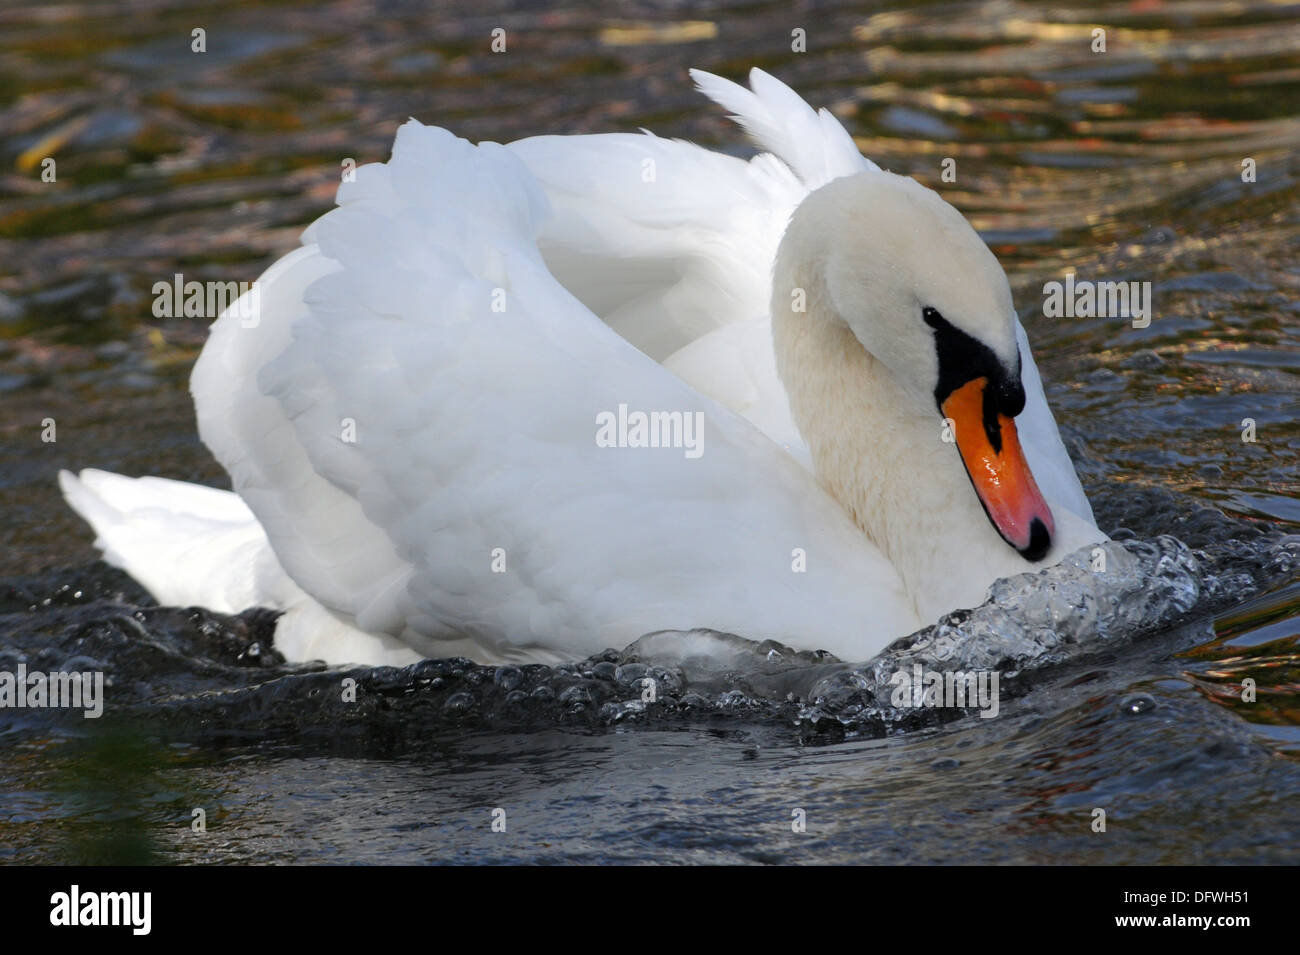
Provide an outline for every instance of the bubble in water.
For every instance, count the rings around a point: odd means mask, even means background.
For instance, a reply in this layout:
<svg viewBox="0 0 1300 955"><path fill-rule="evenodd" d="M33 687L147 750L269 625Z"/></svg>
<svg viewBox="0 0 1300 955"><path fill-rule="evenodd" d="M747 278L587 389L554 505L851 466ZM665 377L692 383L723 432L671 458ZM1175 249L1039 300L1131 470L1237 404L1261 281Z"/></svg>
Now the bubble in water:
<svg viewBox="0 0 1300 955"><path fill-rule="evenodd" d="M461 714L466 713L475 707L475 698L468 692L461 691L453 694L447 698L444 704L444 710L450 714Z"/></svg>
<svg viewBox="0 0 1300 955"><path fill-rule="evenodd" d="M511 665L504 665L497 668L494 674L494 681L496 685L507 691L515 689L522 682L523 674L519 667Z"/></svg>
<svg viewBox="0 0 1300 955"><path fill-rule="evenodd" d="M559 698L559 702L563 706L576 708L588 705L593 702L593 697L589 689L581 684L575 684L562 692Z"/></svg>
<svg viewBox="0 0 1300 955"><path fill-rule="evenodd" d="M1126 697L1120 704L1121 711L1130 715L1140 715L1154 710L1157 705L1155 699L1148 694L1136 694Z"/></svg>
<svg viewBox="0 0 1300 955"><path fill-rule="evenodd" d="M648 674L649 667L643 663L636 662L620 665L615 672L615 678L620 684L627 685L637 683Z"/></svg>

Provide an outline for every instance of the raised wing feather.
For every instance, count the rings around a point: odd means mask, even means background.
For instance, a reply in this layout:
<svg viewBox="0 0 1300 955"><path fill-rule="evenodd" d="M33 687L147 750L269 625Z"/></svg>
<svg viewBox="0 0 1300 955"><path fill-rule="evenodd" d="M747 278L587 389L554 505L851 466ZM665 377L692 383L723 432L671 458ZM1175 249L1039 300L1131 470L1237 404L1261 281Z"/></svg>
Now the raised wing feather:
<svg viewBox="0 0 1300 955"><path fill-rule="evenodd" d="M845 128L825 109L815 111L795 92L779 80L756 67L749 72L750 89L702 70L691 70L690 74L703 94L729 111L760 148L780 158L798 177L808 192L837 178L880 167L861 155Z"/></svg>

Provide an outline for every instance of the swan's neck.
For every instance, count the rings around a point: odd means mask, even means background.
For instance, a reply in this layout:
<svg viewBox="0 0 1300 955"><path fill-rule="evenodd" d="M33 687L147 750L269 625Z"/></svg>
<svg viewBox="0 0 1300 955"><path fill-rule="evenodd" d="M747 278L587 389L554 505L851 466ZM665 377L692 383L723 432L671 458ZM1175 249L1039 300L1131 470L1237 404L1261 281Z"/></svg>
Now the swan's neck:
<svg viewBox="0 0 1300 955"><path fill-rule="evenodd" d="M921 618L931 620L947 610L981 603L988 584L998 577L1029 570L1031 566L1003 542L991 526L971 488L954 444L943 441L943 420L903 390L886 367L868 352L834 311L817 283L795 283L807 293L807 310L801 313L789 311L789 296L773 295L773 338L778 370L787 392L793 417L810 449L817 479L897 568Z"/></svg>

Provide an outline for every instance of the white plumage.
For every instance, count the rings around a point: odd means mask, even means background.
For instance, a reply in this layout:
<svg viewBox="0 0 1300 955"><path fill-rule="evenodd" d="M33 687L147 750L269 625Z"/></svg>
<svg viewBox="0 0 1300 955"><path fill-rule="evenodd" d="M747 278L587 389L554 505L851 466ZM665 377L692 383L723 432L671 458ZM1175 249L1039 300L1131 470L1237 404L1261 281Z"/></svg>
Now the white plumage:
<svg viewBox="0 0 1300 955"><path fill-rule="evenodd" d="M818 472L777 373L769 311L774 261L790 216L811 192L839 177L878 173L830 113L816 113L778 80L754 70L751 91L707 74L693 73L705 94L733 112L767 152L748 162L649 135L552 136L477 146L412 120L400 128L389 163L364 166L339 191L338 204L259 280L260 316L253 328L235 307L216 321L191 379L201 437L231 475L234 493L92 471L60 476L68 501L94 526L106 560L128 570L161 601L233 612L254 604L285 610L275 640L288 657L373 663L462 654L486 661L573 659L660 629L714 628L864 659L942 610L977 601L994 577L1030 567L985 526L962 523L979 504L968 486L942 489L962 519L932 514L923 525L955 528L947 547L969 550L967 579L920 588L906 561L872 543L871 522L822 490L836 483ZM1070 515L1048 561L1100 536L1058 435L1021 328L1015 322L1029 403L1018 421L1030 463L1052 508ZM690 457L680 448L608 448L597 444L598 415L633 410L703 415L702 455ZM825 422L853 410L827 408ZM883 403L865 414L892 415Z"/></svg>

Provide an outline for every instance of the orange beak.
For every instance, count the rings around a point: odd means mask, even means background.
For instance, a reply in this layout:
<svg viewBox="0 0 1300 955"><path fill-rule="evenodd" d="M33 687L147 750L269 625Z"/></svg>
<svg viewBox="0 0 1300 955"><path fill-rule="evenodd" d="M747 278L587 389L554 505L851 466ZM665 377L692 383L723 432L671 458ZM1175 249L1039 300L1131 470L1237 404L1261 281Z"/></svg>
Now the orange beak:
<svg viewBox="0 0 1300 955"><path fill-rule="evenodd" d="M1030 561L1042 560L1050 548L1055 529L1052 515L1033 477L1020 445L1014 419L997 411L988 392L989 378L979 377L953 390L940 406L942 414L953 422L956 443L971 483L990 521L1003 539Z"/></svg>

